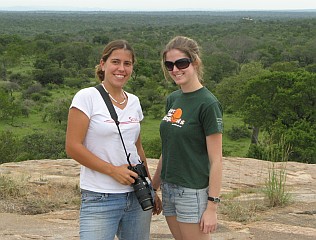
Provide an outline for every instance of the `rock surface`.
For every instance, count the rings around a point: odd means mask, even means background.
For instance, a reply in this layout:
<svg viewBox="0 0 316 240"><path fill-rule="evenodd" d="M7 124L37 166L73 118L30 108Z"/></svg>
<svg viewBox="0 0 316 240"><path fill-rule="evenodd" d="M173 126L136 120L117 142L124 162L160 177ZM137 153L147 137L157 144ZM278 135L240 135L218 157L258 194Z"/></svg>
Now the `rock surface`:
<svg viewBox="0 0 316 240"><path fill-rule="evenodd" d="M263 211L254 221L243 223L230 220L223 214L219 213L219 226L217 232L211 236L213 240L233 240L260 239L279 240L284 239L291 240L298 239L302 240L309 239L316 239L316 165L310 165L294 162L286 162L287 177L286 184L292 196L292 202L289 206L282 208L274 208ZM48 213L35 215L23 215L15 213L0 212L0 240L33 239L79 239L78 232L78 210L68 209L64 209ZM58 160L34 160L16 163L8 163L0 165L0 176L9 176L15 178L26 176L29 182L40 182L40 178L50 182L64 182L68 184L78 184L80 167L76 161L69 159L60 159ZM224 168L222 192L223 196L239 189L245 190L262 186L268 178L270 162L246 158L235 158L225 157L224 162ZM151 232L151 239L173 239L165 220L162 215L152 217ZM237 197L235 201L246 202L252 198L259 201L262 197L254 194L246 193ZM157 159L148 159L150 171L153 173L157 164ZM273 168L284 167L284 163L276 163Z"/></svg>

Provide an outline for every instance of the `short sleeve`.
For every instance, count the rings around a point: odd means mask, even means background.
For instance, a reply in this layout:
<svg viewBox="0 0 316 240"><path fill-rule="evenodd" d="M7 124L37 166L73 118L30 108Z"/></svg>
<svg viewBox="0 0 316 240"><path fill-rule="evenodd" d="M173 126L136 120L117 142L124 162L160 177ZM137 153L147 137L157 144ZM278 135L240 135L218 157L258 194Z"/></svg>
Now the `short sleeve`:
<svg viewBox="0 0 316 240"><path fill-rule="evenodd" d="M206 136L217 133L223 133L223 113L222 108L219 102L215 102L205 107L207 108L205 108L203 112L202 110L201 119L202 123L204 131L204 132Z"/></svg>
<svg viewBox="0 0 316 240"><path fill-rule="evenodd" d="M70 108L72 108L74 107L86 114L89 119L91 118L93 107L92 95L91 93L92 89L86 88L87 89L83 89L77 92L74 97L70 106Z"/></svg>

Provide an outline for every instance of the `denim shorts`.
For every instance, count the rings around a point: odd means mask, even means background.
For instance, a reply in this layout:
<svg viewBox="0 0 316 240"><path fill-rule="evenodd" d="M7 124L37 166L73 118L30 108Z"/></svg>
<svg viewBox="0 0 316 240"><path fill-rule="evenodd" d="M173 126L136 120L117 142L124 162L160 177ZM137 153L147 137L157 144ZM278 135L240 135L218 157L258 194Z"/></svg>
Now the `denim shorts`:
<svg viewBox="0 0 316 240"><path fill-rule="evenodd" d="M190 223L199 223L204 212L207 206L208 200L208 187L203 189L194 189L182 187L174 184L163 182L161 185L162 194L163 214L165 217L172 216L176 216L177 222Z"/></svg>
<svg viewBox="0 0 316 240"><path fill-rule="evenodd" d="M125 239L150 240L150 225L152 213L152 210L143 211L134 192L124 193L99 193L86 190L81 190L80 226L80 240L113 240L116 236L120 239Z"/></svg>

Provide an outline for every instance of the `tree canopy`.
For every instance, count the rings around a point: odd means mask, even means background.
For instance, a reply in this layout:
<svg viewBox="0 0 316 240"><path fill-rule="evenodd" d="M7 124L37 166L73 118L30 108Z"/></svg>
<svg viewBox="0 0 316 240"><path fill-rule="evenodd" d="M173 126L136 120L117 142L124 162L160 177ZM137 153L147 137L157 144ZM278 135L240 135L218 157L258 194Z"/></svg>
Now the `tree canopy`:
<svg viewBox="0 0 316 240"><path fill-rule="evenodd" d="M160 120L164 111L164 100L169 93L177 88L174 84L165 80L160 65L161 52L166 43L175 35L184 35L197 40L201 47L204 66L204 84L218 97L224 108L224 112L241 115L245 124L254 129L253 136L261 131L269 136L275 143L284 137L292 147L292 160L315 163L315 101L316 47L316 18L314 12L154 12L150 13L140 12L133 13L125 12L0 12L0 118L13 124L15 118L22 115L26 117L33 113L40 113L45 120L57 123L59 130L64 130L67 107L60 107L68 104L68 94L76 92L80 88L95 85L94 68L99 61L102 50L105 44L114 39L122 38L128 40L135 49L137 60L132 78L126 86L126 90L135 93L140 99L145 114ZM255 143L260 144L259 136L255 136ZM3 134L8 138L11 134Z"/></svg>

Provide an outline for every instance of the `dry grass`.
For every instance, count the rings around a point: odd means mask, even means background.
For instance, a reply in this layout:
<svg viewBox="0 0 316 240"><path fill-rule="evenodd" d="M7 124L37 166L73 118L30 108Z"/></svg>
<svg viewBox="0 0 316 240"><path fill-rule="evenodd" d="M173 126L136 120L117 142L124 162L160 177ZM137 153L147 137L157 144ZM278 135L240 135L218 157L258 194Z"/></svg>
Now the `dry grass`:
<svg viewBox="0 0 316 240"><path fill-rule="evenodd" d="M240 188L242 189L237 189L233 191L222 196L222 200L223 200L219 209L220 214L223 214L224 218L230 221L233 221L246 223L258 220L259 214L268 209L262 194L262 190L259 188Z"/></svg>
<svg viewBox="0 0 316 240"><path fill-rule="evenodd" d="M23 214L40 214L65 209L79 209L80 203L80 194L78 185L64 179L63 182L46 178L35 173L26 177L16 176L14 178L6 175L0 175L0 212L11 212ZM263 212L272 207L269 203L270 198L267 195L266 187L270 185L266 185L257 187L245 187L237 189L229 193L223 194L222 198L222 202L219 209L221 215L228 220L240 222L249 222L257 220ZM283 185L286 181L281 181Z"/></svg>
<svg viewBox="0 0 316 240"><path fill-rule="evenodd" d="M23 214L31 214L29 215L45 213L60 209L78 209L80 204L80 198L79 187L68 183L58 182L53 182L43 179L38 179L38 181L29 182L27 178L13 179L7 176L0 176L0 212L13 212Z"/></svg>

